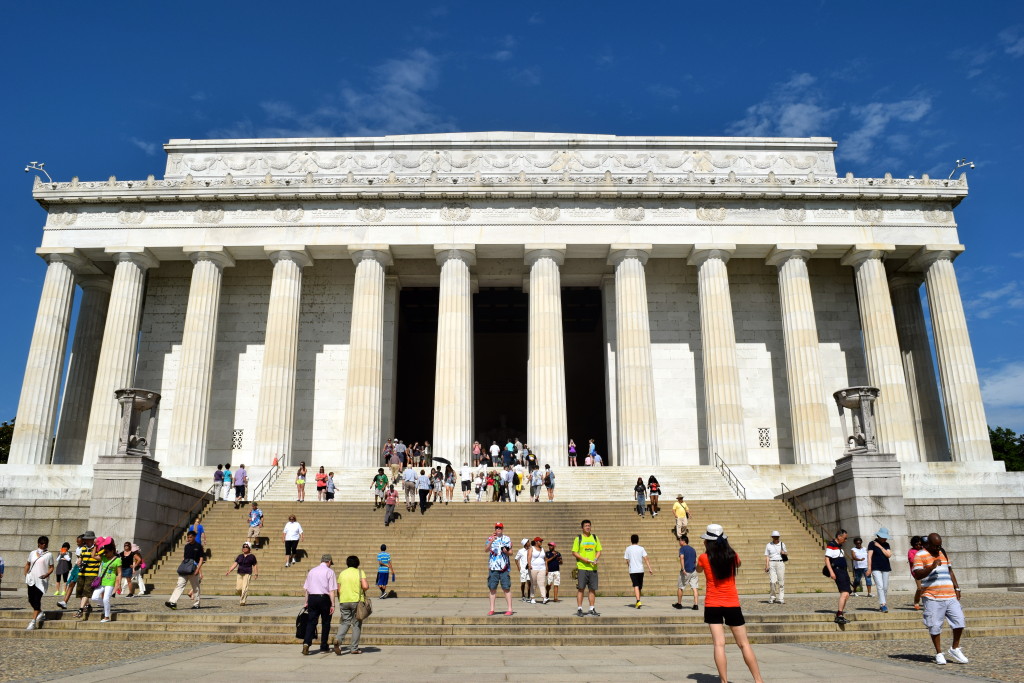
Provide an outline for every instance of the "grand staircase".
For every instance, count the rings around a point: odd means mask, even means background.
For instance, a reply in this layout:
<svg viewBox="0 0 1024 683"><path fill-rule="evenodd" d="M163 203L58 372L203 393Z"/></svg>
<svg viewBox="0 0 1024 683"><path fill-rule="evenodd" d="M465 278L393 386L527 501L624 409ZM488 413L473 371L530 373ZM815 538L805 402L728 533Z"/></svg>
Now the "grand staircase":
<svg viewBox="0 0 1024 683"><path fill-rule="evenodd" d="M673 534L674 519L666 503L659 517L639 519L630 502L580 502L454 503L429 507L425 514L405 511L402 502L397 507L402 516L394 526L383 527L383 510L374 510L374 503L264 501L264 541L256 552L261 576L252 589L255 594L301 596L304 573L325 553L331 553L340 569L347 555L358 555L369 575L375 571L374 557L384 542L393 556L398 588L406 597L469 597L486 595L487 564L484 544L495 522L502 521L516 551L522 538L540 537L556 543L567 563L562 573L563 595L572 583L571 546L583 518L588 518L604 548L600 568L600 593L610 596L631 594L631 585L622 555L634 532L648 551L656 575L646 577L645 593L652 595L675 595L678 570L678 544ZM740 593L763 593L768 585L763 569L765 545L772 530L779 530L793 560L787 566L786 588L789 593L832 590L832 584L820 575L822 548L781 501L706 500L693 502L690 526L693 545L702 552L699 534L708 523L723 524L744 565L737 578ZM204 593L232 594L235 579L223 575L238 554L247 532L247 505L236 509L231 503L217 502L208 507L203 519L209 555L203 586ZM282 527L292 513L304 528L300 563L284 569ZM183 539L152 570L148 578L161 592L174 585Z"/></svg>

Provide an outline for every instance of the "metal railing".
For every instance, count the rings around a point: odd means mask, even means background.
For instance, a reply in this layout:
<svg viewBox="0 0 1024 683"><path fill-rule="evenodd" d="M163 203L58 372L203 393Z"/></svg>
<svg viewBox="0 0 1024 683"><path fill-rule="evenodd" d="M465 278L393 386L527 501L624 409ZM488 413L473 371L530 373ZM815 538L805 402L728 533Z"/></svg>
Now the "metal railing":
<svg viewBox="0 0 1024 683"><path fill-rule="evenodd" d="M272 466L257 485L250 496L250 500L254 502L261 500L268 492L284 469L282 464L277 466Z"/></svg>
<svg viewBox="0 0 1024 683"><path fill-rule="evenodd" d="M739 479L720 456L715 452L715 465L725 478L727 482L739 498L746 500L747 496L745 488Z"/></svg>
<svg viewBox="0 0 1024 683"><path fill-rule="evenodd" d="M811 509L802 506L797 503L799 496L794 493L785 483L781 483L781 496L783 501L789 508L807 530L817 535L819 539L819 543L823 549L830 538L829 533L824 525L819 522Z"/></svg>
<svg viewBox="0 0 1024 683"><path fill-rule="evenodd" d="M215 490L218 486L214 484L209 487L193 504L188 511L182 514L160 540L156 545L149 564L150 569L155 567L157 562L167 553L173 549L175 543L180 539L180 535L185 531L192 521L200 515L207 504L215 500Z"/></svg>

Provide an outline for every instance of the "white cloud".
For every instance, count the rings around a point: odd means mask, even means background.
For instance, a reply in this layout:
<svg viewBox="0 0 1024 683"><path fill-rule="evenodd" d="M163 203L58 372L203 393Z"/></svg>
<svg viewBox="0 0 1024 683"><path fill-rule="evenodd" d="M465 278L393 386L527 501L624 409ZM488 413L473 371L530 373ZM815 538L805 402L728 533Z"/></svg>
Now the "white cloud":
<svg viewBox="0 0 1024 683"><path fill-rule="evenodd" d="M162 146L158 143L148 142L132 136L129 140L132 144L140 149L148 156L154 156Z"/></svg>
<svg viewBox="0 0 1024 683"><path fill-rule="evenodd" d="M655 83L648 86L647 90L652 94L658 97L669 99L673 99L679 97L681 93L678 88L664 84L659 83Z"/></svg>
<svg viewBox="0 0 1024 683"><path fill-rule="evenodd" d="M500 50L495 52L491 55L491 59L498 61L506 61L510 60L513 56L512 51L508 50Z"/></svg>
<svg viewBox="0 0 1024 683"><path fill-rule="evenodd" d="M764 100L747 108L745 117L731 124L727 129L730 134L761 137L770 136L801 137L827 134L826 125L832 121L840 109L827 107L820 104L820 97L812 88L816 81L815 77L807 72L793 75L788 81L777 85L774 91Z"/></svg>
<svg viewBox="0 0 1024 683"><path fill-rule="evenodd" d="M215 137L325 137L341 135L366 136L455 130L455 124L425 98L424 93L436 87L440 78L440 60L427 50L421 48L413 51L403 58L388 60L370 69L364 87L346 85L337 93L327 95L309 111L301 111L291 103L275 100L260 102L265 121L254 124L249 118L210 132Z"/></svg>
<svg viewBox="0 0 1024 683"><path fill-rule="evenodd" d="M1010 281L997 288L982 291L972 296L965 307L970 317L981 319L990 319L1000 315L1005 315L1006 309L1017 310L1024 309L1024 290L1017 281ZM1010 318L1004 321L1010 323L1015 323L1016 318Z"/></svg>
<svg viewBox="0 0 1024 683"><path fill-rule="evenodd" d="M1024 31L1020 25L1007 28L999 33L998 38L1003 47L1004 52L1014 58L1024 56Z"/></svg>
<svg viewBox="0 0 1024 683"><path fill-rule="evenodd" d="M1024 393L1020 389L1024 382L1024 361L1010 361L998 367L989 368L980 373L982 395L989 425L1007 427L1019 432L1024 431Z"/></svg>
<svg viewBox="0 0 1024 683"><path fill-rule="evenodd" d="M864 162L870 159L878 138L884 133L889 124L895 121L909 123L917 122L926 115L931 108L931 99L927 97L919 97L890 103L877 102L852 107L850 113L859 123L859 127L851 133L843 138L841 142L840 151L844 156L859 162Z"/></svg>

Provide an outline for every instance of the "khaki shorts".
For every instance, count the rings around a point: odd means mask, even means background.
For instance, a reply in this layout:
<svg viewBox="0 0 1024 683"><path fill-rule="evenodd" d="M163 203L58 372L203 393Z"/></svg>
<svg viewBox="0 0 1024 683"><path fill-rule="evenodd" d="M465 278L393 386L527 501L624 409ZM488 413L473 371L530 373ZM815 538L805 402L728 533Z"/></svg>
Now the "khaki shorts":
<svg viewBox="0 0 1024 683"><path fill-rule="evenodd" d="M560 586L560 570L555 572L547 572L547 586Z"/></svg>
<svg viewBox="0 0 1024 683"><path fill-rule="evenodd" d="M681 590L688 588L694 589L698 589L698 575L696 571L688 573L680 569L677 588Z"/></svg>

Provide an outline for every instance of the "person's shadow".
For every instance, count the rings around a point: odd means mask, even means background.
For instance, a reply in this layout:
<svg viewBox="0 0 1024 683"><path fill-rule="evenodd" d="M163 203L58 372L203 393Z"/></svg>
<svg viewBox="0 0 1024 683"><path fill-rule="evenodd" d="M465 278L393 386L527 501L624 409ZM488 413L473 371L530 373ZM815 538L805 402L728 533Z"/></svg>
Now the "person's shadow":
<svg viewBox="0 0 1024 683"><path fill-rule="evenodd" d="M892 654L888 655L891 659L914 662L925 663L933 663L935 659L934 655L928 655L904 653L902 654Z"/></svg>
<svg viewBox="0 0 1024 683"><path fill-rule="evenodd" d="M700 683L719 683L721 678L717 675L702 673L692 673L686 677L686 680L698 681Z"/></svg>

